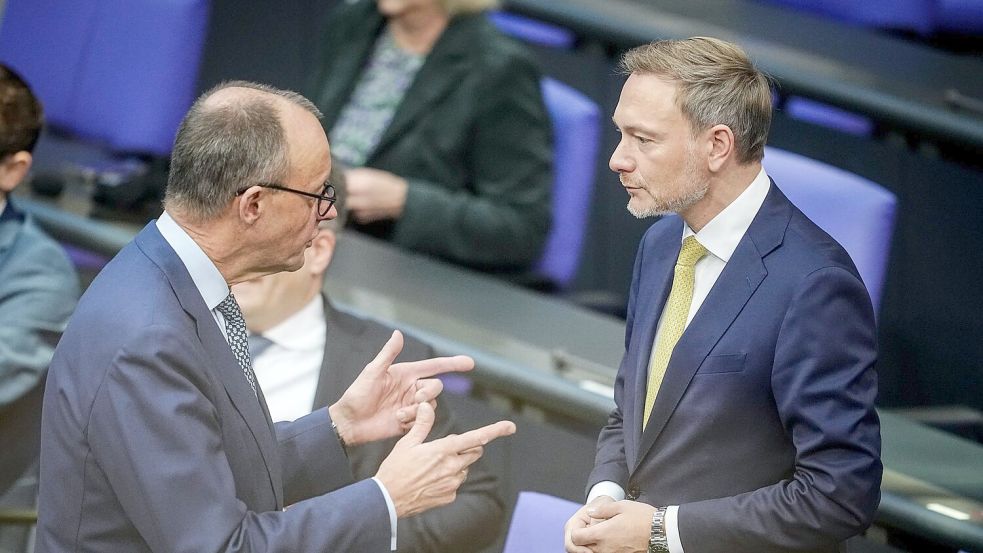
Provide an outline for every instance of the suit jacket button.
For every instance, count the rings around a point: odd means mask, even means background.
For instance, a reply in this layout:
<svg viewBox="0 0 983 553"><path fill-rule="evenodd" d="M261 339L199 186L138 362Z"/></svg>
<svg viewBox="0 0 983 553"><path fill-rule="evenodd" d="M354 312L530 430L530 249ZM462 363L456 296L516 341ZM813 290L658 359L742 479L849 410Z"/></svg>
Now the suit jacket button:
<svg viewBox="0 0 983 553"><path fill-rule="evenodd" d="M640 495L640 490L636 487L632 487L627 491L626 495L626 499L632 501L637 500Z"/></svg>

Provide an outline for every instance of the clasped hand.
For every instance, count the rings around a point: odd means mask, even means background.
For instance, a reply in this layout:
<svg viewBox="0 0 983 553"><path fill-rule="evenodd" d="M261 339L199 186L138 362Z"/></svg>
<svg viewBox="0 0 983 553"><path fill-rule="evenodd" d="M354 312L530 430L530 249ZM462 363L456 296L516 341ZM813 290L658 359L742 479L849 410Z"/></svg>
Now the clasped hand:
<svg viewBox="0 0 983 553"><path fill-rule="evenodd" d="M365 224L381 220L399 219L405 207L408 191L408 184L407 180L387 171L364 167L350 169L346 171L346 197L345 206L355 221Z"/></svg>
<svg viewBox="0 0 983 553"><path fill-rule="evenodd" d="M653 515L656 508L643 503L632 501L616 501L608 496L600 496L578 510L566 523L564 531L564 545L567 553L643 553L647 550Z"/></svg>

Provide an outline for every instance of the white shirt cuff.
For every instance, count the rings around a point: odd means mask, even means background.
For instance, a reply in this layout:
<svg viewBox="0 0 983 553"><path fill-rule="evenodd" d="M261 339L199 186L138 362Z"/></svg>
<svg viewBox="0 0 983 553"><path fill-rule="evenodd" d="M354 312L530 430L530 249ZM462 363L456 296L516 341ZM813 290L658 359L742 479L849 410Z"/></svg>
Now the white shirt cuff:
<svg viewBox="0 0 983 553"><path fill-rule="evenodd" d="M595 499L600 496L606 495L611 497L616 501L620 501L625 499L625 493L622 487L616 483L611 481L602 481L594 485L589 492L586 502L588 504Z"/></svg>
<svg viewBox="0 0 983 553"><path fill-rule="evenodd" d="M670 553L684 553L678 530L678 506L668 506L666 510L664 522L668 546Z"/></svg>
<svg viewBox="0 0 983 553"><path fill-rule="evenodd" d="M396 551L397 547L397 517L395 505L388 491L382 482L377 477L372 477L372 480L377 483L384 497L389 514L391 529L391 538L390 551Z"/></svg>

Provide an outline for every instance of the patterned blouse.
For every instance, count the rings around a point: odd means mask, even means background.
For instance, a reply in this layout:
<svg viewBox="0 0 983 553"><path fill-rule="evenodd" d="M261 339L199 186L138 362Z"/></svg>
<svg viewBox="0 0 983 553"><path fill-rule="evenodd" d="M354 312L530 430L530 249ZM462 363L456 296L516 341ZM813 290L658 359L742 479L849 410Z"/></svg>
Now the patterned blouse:
<svg viewBox="0 0 983 553"><path fill-rule="evenodd" d="M342 110L336 123L330 132L333 156L352 167L361 167L379 142L425 59L425 55L406 52L397 45L387 27L377 41L366 66L348 102Z"/></svg>

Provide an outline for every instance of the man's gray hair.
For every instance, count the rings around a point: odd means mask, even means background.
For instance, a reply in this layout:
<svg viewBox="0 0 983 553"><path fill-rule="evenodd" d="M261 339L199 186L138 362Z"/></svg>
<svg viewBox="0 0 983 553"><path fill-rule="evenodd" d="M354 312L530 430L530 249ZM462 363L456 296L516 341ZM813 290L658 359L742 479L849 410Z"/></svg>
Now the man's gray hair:
<svg viewBox="0 0 983 553"><path fill-rule="evenodd" d="M771 91L768 77L754 66L742 48L729 42L709 37L696 37L682 40L662 40L632 49L621 59L621 70L628 75L634 73L654 75L678 84L676 103L687 118L694 132L700 132L718 124L726 125L734 132L738 161L745 163L762 159L772 117Z"/></svg>
<svg viewBox="0 0 983 553"><path fill-rule="evenodd" d="M217 216L240 190L256 184L282 182L289 172L289 150L276 101L277 97L292 103L321 118L321 113L310 101L295 92L278 89L268 85L245 81L230 81L219 84L201 95L194 103L182 121L177 133L171 157L171 163L164 203L166 208L179 210L186 216L200 222ZM257 92L221 102L208 102L215 93L230 88L244 88Z"/></svg>

